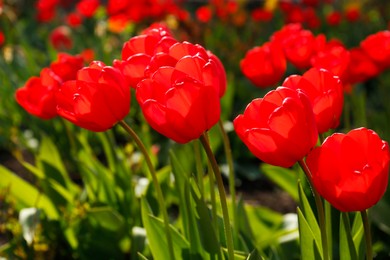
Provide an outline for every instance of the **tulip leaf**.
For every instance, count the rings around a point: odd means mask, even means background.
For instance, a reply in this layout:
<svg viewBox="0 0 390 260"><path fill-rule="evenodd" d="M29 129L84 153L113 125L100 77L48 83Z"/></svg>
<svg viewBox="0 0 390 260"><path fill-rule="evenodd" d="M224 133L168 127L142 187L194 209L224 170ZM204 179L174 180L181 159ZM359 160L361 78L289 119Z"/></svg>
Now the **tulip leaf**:
<svg viewBox="0 0 390 260"><path fill-rule="evenodd" d="M354 244L358 254L358 258L361 259L363 259L365 254L365 244L363 240L364 240L364 228L361 216L361 214L357 213L355 213L355 216L352 227L352 236Z"/></svg>
<svg viewBox="0 0 390 260"><path fill-rule="evenodd" d="M300 181L298 181L298 189L300 201L300 208L312 232L318 247L318 248L322 248L321 237L321 232L317 221L310 204L307 198Z"/></svg>
<svg viewBox="0 0 390 260"><path fill-rule="evenodd" d="M351 231L351 227L348 214L344 212L341 212L340 217L340 251L340 259L353 260L358 260L355 246L353 240Z"/></svg>
<svg viewBox="0 0 390 260"><path fill-rule="evenodd" d="M310 225L305 218L305 217L299 207L297 208L298 218L299 227L300 241L301 255L301 259L304 260L322 259L321 252L319 249L318 243L310 226Z"/></svg>
<svg viewBox="0 0 390 260"><path fill-rule="evenodd" d="M124 227L125 223L123 218L117 211L110 207L93 207L95 208L88 209L87 214L88 218L95 221L103 228L113 232L117 232L119 231Z"/></svg>
<svg viewBox="0 0 390 260"><path fill-rule="evenodd" d="M257 249L254 249L248 256L246 259L247 260L260 260L264 259L261 255Z"/></svg>
<svg viewBox="0 0 390 260"><path fill-rule="evenodd" d="M200 194L194 182L192 182L192 186L191 193L195 203L195 207L197 219L197 223L198 231L200 230L203 232L199 232L200 238L202 242L203 249L210 254L210 259L215 259L215 257L221 253L220 249L220 245L218 241L217 235L212 223L213 222L210 216L210 211L203 198ZM218 222L222 223L222 220Z"/></svg>
<svg viewBox="0 0 390 260"><path fill-rule="evenodd" d="M299 197L298 192L296 188L297 178L297 174L295 171L281 167L271 165L264 163L261 166L261 171L272 181L282 189L288 193L295 201L298 201Z"/></svg>
<svg viewBox="0 0 390 260"><path fill-rule="evenodd" d="M173 151L171 149L170 154L170 160L173 173L175 177L175 187L178 194L180 212L181 218L184 234L190 243L191 254L200 253L203 251L202 249L199 232L199 231L203 229L198 229L195 217L197 216L194 200L190 198L190 181L188 175L184 170Z"/></svg>
<svg viewBox="0 0 390 260"><path fill-rule="evenodd" d="M141 199L141 211L142 219L144 226L146 230L148 240L150 245L150 249L154 259L170 259L168 248L168 244L166 238L166 233L164 223L159 219L153 216L150 208L145 198L143 196ZM174 254L176 259L188 259L190 247L189 242L174 228L170 224L170 231L172 236L173 248Z"/></svg>
<svg viewBox="0 0 390 260"><path fill-rule="evenodd" d="M49 218L55 220L59 218L59 215L55 206L51 200L44 194L39 191L33 186L19 177L15 174L6 168L0 165L0 177L1 175L0 189L9 189L9 195L16 199L17 204L16 204L19 209L30 207L34 207L42 209Z"/></svg>

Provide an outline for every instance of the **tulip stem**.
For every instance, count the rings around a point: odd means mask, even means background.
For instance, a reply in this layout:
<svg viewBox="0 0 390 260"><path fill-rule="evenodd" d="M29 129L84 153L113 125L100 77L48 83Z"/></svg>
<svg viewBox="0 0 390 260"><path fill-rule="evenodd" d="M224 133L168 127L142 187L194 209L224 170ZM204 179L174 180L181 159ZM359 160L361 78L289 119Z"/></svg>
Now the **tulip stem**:
<svg viewBox="0 0 390 260"><path fill-rule="evenodd" d="M122 119L119 123L129 135L130 135L137 145L144 157L152 177L152 180L157 194L157 198L160 210L162 213L166 236L168 247L170 258L172 260L176 259L175 258L173 247L172 237L171 232L169 225L168 213L167 212L163 195L157 176L157 175L147 150L143 143L134 130Z"/></svg>
<svg viewBox="0 0 390 260"><path fill-rule="evenodd" d="M213 169L214 175L216 179L220 198L223 217L224 226L228 253L228 260L234 260L234 250L232 233L229 216L226 197L221 173L214 155L208 142L205 133L200 136L200 140L203 146Z"/></svg>
<svg viewBox="0 0 390 260"><path fill-rule="evenodd" d="M313 194L315 199L315 204L316 204L319 223L321 234L321 238L323 255L323 259L325 260L329 260L328 245L328 239L326 226L325 219L324 208L322 202L322 200L319 194L313 185L311 181L312 175L308 167L303 159L299 161L299 164L305 173L312 189Z"/></svg>
<svg viewBox="0 0 390 260"><path fill-rule="evenodd" d="M366 258L367 260L371 260L373 259L372 242L370 226L367 210L362 210L361 213L360 211L362 219L364 228L365 239L366 249Z"/></svg>
<svg viewBox="0 0 390 260"><path fill-rule="evenodd" d="M229 139L227 134L224 128L223 123L220 119L218 125L222 135L224 146L226 158L228 166L229 174L228 173L229 179L229 189L231 200L231 205L233 221L233 225L234 239L237 240L238 238L238 218L236 204L235 180L235 176L234 169L232 153Z"/></svg>

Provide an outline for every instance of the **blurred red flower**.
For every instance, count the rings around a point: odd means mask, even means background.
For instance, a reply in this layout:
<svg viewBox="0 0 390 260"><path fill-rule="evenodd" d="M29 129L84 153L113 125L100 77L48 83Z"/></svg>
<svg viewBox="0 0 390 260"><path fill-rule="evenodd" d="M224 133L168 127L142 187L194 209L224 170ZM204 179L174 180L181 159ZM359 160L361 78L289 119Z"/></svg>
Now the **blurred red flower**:
<svg viewBox="0 0 390 260"><path fill-rule="evenodd" d="M359 128L353 130L346 134L336 133L327 138L321 146L314 149L307 157L306 162L311 173L312 182L316 190L337 209L344 212L361 211L369 208L376 204L381 198L385 192L388 184L389 166L389 160L390 156L388 143L382 140L374 131L364 128Z"/></svg>
<svg viewBox="0 0 390 260"><path fill-rule="evenodd" d="M311 58L315 53L317 45L316 44L316 39L312 32L308 30L300 30L295 33L287 36L282 42L282 46L287 60L293 64L293 65L299 69L306 69L310 67L311 63Z"/></svg>
<svg viewBox="0 0 390 260"><path fill-rule="evenodd" d="M52 20L55 16L56 12L56 8L60 2L59 0L38 0L35 5L37 10L37 20L41 22L48 22Z"/></svg>
<svg viewBox="0 0 390 260"><path fill-rule="evenodd" d="M326 15L326 19L327 23L331 26L336 26L340 24L342 17L341 13L337 11L333 11Z"/></svg>
<svg viewBox="0 0 390 260"><path fill-rule="evenodd" d="M78 70L82 68L84 65L84 61L81 55L72 55L65 53L58 53L58 56L56 61L54 61L50 64L50 68L63 82L76 79L76 77Z"/></svg>
<svg viewBox="0 0 390 260"><path fill-rule="evenodd" d="M350 59L350 53L340 42L336 41L329 41L323 48L323 49L319 51L312 57L311 62L312 66L320 69L323 68L330 71L337 76L339 76L342 81L344 81L344 77L346 76L346 72L349 65Z"/></svg>
<svg viewBox="0 0 390 260"><path fill-rule="evenodd" d="M136 98L148 123L158 132L179 143L186 143L199 137L217 123L220 117L220 96L226 87L226 79L221 79L221 69L215 60L203 47L186 42L173 44L167 53L160 52L152 58L150 67L146 74L148 77L139 83L136 89Z"/></svg>
<svg viewBox="0 0 390 260"><path fill-rule="evenodd" d="M282 84L282 86L297 90L300 89L307 95L311 102L316 121L317 127L319 133L326 133L329 129L333 129L338 126L343 107L343 87L339 78L328 71L324 69L313 68L305 72L302 76L296 75L289 76Z"/></svg>
<svg viewBox="0 0 390 260"><path fill-rule="evenodd" d="M374 62L376 62L383 69L390 67L390 31L386 30L382 31L370 35L363 40L360 44L362 48Z"/></svg>
<svg viewBox="0 0 390 260"><path fill-rule="evenodd" d="M5 40L5 36L3 32L1 30L0 33L0 46L4 44Z"/></svg>
<svg viewBox="0 0 390 260"><path fill-rule="evenodd" d="M344 15L347 21L351 22L355 22L360 19L361 14L360 9L360 7L355 5L351 5L347 6L344 12Z"/></svg>
<svg viewBox="0 0 390 260"><path fill-rule="evenodd" d="M83 18L79 13L73 12L66 15L66 21L69 26L73 27L77 27L81 25L83 21Z"/></svg>
<svg viewBox="0 0 390 260"><path fill-rule="evenodd" d="M16 94L15 95L17 103L25 109L29 113L42 119L51 119L57 115L56 107L55 94L61 84L61 80L52 70L48 68L41 69L40 77L32 77L28 80L24 86L16 90Z"/></svg>
<svg viewBox="0 0 390 260"><path fill-rule="evenodd" d="M89 66L79 70L76 80L66 81L56 93L57 107L58 115L81 127L92 131L99 132L108 130L121 120L128 114L130 107L130 89L126 84L125 80L119 70L109 66L105 66L102 62L94 61Z"/></svg>
<svg viewBox="0 0 390 260"><path fill-rule="evenodd" d="M100 1L98 0L81 0L76 4L76 8L79 13L88 18L93 16L95 13L100 4Z"/></svg>
<svg viewBox="0 0 390 260"><path fill-rule="evenodd" d="M71 37L71 31L69 27L65 26L59 26L54 29L50 34L50 42L55 49L58 50L64 50L71 49L73 45L73 41Z"/></svg>
<svg viewBox="0 0 390 260"><path fill-rule="evenodd" d="M206 23L210 21L212 17L212 11L210 7L208 6L202 6L198 8L195 13L197 18L200 22Z"/></svg>
<svg viewBox="0 0 390 260"><path fill-rule="evenodd" d="M281 79L286 71L286 59L283 53L281 46L277 43L272 41L264 44L263 46L255 47L247 52L245 56L240 63L240 67L242 72L255 86L263 88L269 87L274 85L278 83Z"/></svg>
<svg viewBox="0 0 390 260"><path fill-rule="evenodd" d="M92 62L94 60L95 56L94 50L89 48L85 49L80 53L81 58L82 57L84 61L84 63L88 64Z"/></svg>
<svg viewBox="0 0 390 260"><path fill-rule="evenodd" d="M265 22L269 21L273 18L273 14L272 11L268 10L264 8L255 8L257 9L253 9L251 13L252 19L255 21L261 21Z"/></svg>
<svg viewBox="0 0 390 260"><path fill-rule="evenodd" d="M262 98L255 99L248 105L243 114L237 116L234 120L234 127L237 134L244 143L255 156L266 163L283 167L290 167L305 156L315 145L318 138L318 134L312 107L308 98L303 92L284 87L279 87L275 90L272 90Z"/></svg>
<svg viewBox="0 0 390 260"><path fill-rule="evenodd" d="M350 56L350 60L349 65L346 72L343 80L346 83L354 84L359 82L363 82L369 79L378 75L381 71L381 67L376 63L374 61L361 47L356 47L349 50Z"/></svg>

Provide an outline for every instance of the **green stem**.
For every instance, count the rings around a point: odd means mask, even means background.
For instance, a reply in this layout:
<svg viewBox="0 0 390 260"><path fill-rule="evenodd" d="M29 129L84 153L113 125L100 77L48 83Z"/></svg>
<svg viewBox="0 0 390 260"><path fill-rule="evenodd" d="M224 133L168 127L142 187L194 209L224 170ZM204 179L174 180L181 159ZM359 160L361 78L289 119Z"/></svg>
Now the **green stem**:
<svg viewBox="0 0 390 260"><path fill-rule="evenodd" d="M230 220L228 210L226 196L224 188L223 183L222 177L216 160L210 146L205 134L201 134L200 140L203 146L213 169L214 174L217 181L217 184L221 203L223 218L225 233L227 245L228 255L228 260L234 260L234 250L232 233L230 224Z"/></svg>
<svg viewBox="0 0 390 260"><path fill-rule="evenodd" d="M218 124L220 131L222 135L224 146L226 159L227 161L229 172L228 177L229 175L229 189L231 200L231 206L233 221L233 235L235 241L237 241L238 237L238 219L236 202L235 181L235 177L233 161L232 153L229 139L227 134L223 126L223 121L219 120Z"/></svg>
<svg viewBox="0 0 390 260"><path fill-rule="evenodd" d="M342 219L344 226L346 234L347 240L348 245L350 249L350 255L352 260L358 260L356 251L355 246L352 239L352 232L350 223L348 215L348 213L344 212L342 212L341 215L342 215Z"/></svg>
<svg viewBox="0 0 390 260"><path fill-rule="evenodd" d="M208 161L208 166L209 180L210 198L211 206L212 222L214 229L217 231L216 234L218 241L220 241L219 234L218 229L219 231L218 222L217 209L217 205L215 191L215 180L214 175L210 172L212 172L212 167L210 161Z"/></svg>
<svg viewBox="0 0 390 260"><path fill-rule="evenodd" d="M313 185L311 181L311 176L312 176L310 171L303 159L299 161L299 164L305 173L310 184L312 189L315 200L315 202L317 209L319 223L321 234L321 238L323 254L323 259L325 260L329 260L328 241L327 231L326 227L324 210L321 198L319 194Z"/></svg>
<svg viewBox="0 0 390 260"><path fill-rule="evenodd" d="M373 259L372 242L370 226L367 210L360 211L362 219L364 228L365 239L366 249L366 258L367 260L371 260Z"/></svg>
<svg viewBox="0 0 390 260"><path fill-rule="evenodd" d="M169 224L168 214L166 210L165 203L162 191L153 165L150 157L146 148L143 143L138 136L134 131L125 121L122 120L118 122L124 129L133 139L142 153L144 157L152 177L152 179L157 195L157 199L159 204L160 210L162 213L166 236L168 247L170 258L171 260L175 259L173 247L172 237L170 229Z"/></svg>

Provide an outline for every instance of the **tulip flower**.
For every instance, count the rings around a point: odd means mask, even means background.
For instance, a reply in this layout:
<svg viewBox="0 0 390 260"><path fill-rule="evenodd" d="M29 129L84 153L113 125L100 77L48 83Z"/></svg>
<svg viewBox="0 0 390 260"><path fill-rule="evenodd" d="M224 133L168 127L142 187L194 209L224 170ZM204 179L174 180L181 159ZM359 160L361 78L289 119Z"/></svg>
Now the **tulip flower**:
<svg viewBox="0 0 390 260"><path fill-rule="evenodd" d="M362 48L368 55L372 60L384 69L390 67L390 31L386 30L387 31L382 31L371 35L364 39L360 44Z"/></svg>
<svg viewBox="0 0 390 260"><path fill-rule="evenodd" d="M16 94L16 100L18 104L22 106L25 110L31 114L36 116L42 119L51 119L57 115L56 107L55 94L62 82L60 78L49 68L45 68L41 70L40 77L31 77L22 88L17 89Z"/></svg>
<svg viewBox="0 0 390 260"><path fill-rule="evenodd" d="M201 136L207 130L217 123L220 117L220 94L225 88L226 80L220 80L221 68L203 47L185 42L175 44L170 48L168 53L161 53L153 57L146 74L148 77L140 82L136 89L136 97L138 102L147 121L155 130L179 143L186 143Z"/></svg>
<svg viewBox="0 0 390 260"><path fill-rule="evenodd" d="M312 57L311 62L312 66L318 68L323 68L331 72L337 76L343 81L347 69L349 65L350 59L350 53L340 42L336 41L329 41L323 48L323 49L319 51Z"/></svg>
<svg viewBox="0 0 390 260"><path fill-rule="evenodd" d="M303 158L313 148L316 143L318 138L318 134L312 107L309 99L303 92L284 87L278 87L277 89L269 92L262 98L255 99L248 105L243 114L236 117L233 123L236 132L239 137L254 155L261 160L269 164L284 167L290 167L295 163Z"/></svg>
<svg viewBox="0 0 390 260"><path fill-rule="evenodd" d="M337 209L344 212L358 211L362 211L371 207L379 201L385 192L388 184L389 166L390 155L388 143L382 140L374 131L364 128L359 128L353 130L346 134L337 133L328 137L321 146L316 148L310 152L306 159L306 162L311 173L312 182L316 190Z"/></svg>
<svg viewBox="0 0 390 260"><path fill-rule="evenodd" d="M293 65L299 69L304 69L309 68L311 64L310 65L311 57L314 55L316 46L316 39L312 32L307 30L301 30L293 34L287 36L283 41L282 46L286 56L287 60L293 64Z"/></svg>
<svg viewBox="0 0 390 260"><path fill-rule="evenodd" d="M312 68L302 75L304 76L295 75L289 76L282 85L289 88L297 90L298 89L302 90L309 98L311 102L316 121L317 127L319 133L326 133L329 129L333 129L338 126L343 107L343 86L339 78L327 70L323 69Z"/></svg>
<svg viewBox="0 0 390 260"><path fill-rule="evenodd" d="M50 64L50 68L63 82L76 79L76 77L78 70L82 68L84 65L84 61L82 56L80 55L72 55L65 53L59 53L56 61L54 61Z"/></svg>
<svg viewBox="0 0 390 260"><path fill-rule="evenodd" d="M344 78L344 82L352 84L356 83L363 82L378 75L382 70L380 66L360 47L356 47L349 50L350 56L350 61L346 72Z"/></svg>
<svg viewBox="0 0 390 260"><path fill-rule="evenodd" d="M125 80L120 71L112 67L106 66L101 62L96 61L91 63L89 67L86 67L78 71L77 79L65 82L56 93L58 115L83 128L97 132L105 131L109 129L128 114L130 106L130 89L127 85Z"/></svg>
<svg viewBox="0 0 390 260"><path fill-rule="evenodd" d="M81 0L76 4L76 8L79 13L88 18L93 16L95 13L100 4L99 1L100 0Z"/></svg>
<svg viewBox="0 0 390 260"><path fill-rule="evenodd" d="M152 57L155 53L161 52L167 52L172 45L177 42L170 34L170 33L162 27L156 28L145 31L145 34L133 37L124 44L122 51L122 61L115 60L113 66L121 70L127 81L129 86L136 89L138 82L145 78L145 70L149 64Z"/></svg>
<svg viewBox="0 0 390 260"><path fill-rule="evenodd" d="M277 43L273 42L269 42L259 47L255 47L247 52L243 60L241 60L240 65L242 73L257 87L264 88L272 86L278 83L281 79L286 71L286 59L284 55L281 46Z"/></svg>
<svg viewBox="0 0 390 260"><path fill-rule="evenodd" d="M60 26L58 27L57 27L51 32L49 37L51 45L57 50L71 49L73 45L73 41L71 37L71 31L69 27L65 26Z"/></svg>

